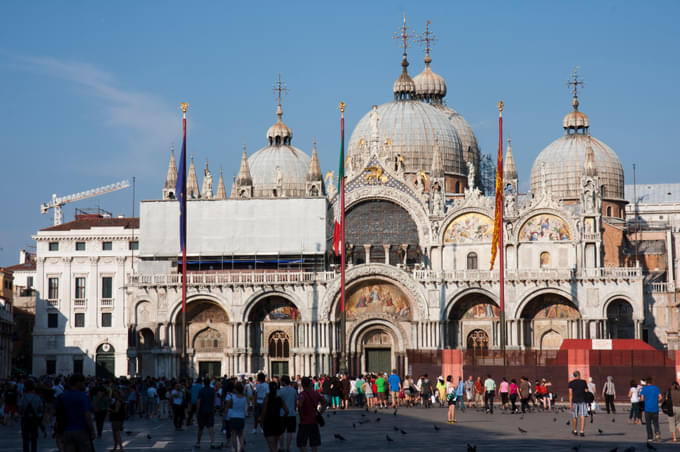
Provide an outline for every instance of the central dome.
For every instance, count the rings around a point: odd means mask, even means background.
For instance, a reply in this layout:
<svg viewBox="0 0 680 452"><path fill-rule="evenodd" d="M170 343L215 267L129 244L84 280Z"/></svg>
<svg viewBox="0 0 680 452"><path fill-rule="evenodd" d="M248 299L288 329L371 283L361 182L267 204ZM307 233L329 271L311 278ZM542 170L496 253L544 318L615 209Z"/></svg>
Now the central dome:
<svg viewBox="0 0 680 452"><path fill-rule="evenodd" d="M463 150L461 141L456 130L443 111L427 103L416 100L400 100L392 102L388 102L377 107L379 143L384 143L388 138L391 143L392 151L403 156L405 160L405 171L412 172L422 170L428 172L432 169L433 151L435 144L439 145L445 173L463 176L467 176L467 170L463 156ZM349 142L348 151L348 156L355 155L359 152L359 144L362 139L366 142L370 141L372 135L370 111L358 123L354 129Z"/></svg>

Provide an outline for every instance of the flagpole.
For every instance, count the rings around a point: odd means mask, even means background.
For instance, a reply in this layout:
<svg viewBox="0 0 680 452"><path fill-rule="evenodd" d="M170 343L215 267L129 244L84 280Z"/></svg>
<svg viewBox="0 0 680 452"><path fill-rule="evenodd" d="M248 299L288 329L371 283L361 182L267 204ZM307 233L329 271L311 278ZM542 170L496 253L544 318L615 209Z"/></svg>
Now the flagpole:
<svg viewBox="0 0 680 452"><path fill-rule="evenodd" d="M187 232L186 228L187 222L186 195L186 113L188 109L188 104L184 102L180 105L183 113L183 144L182 161L181 166L185 172L182 176L183 182L183 195L180 200L182 204L181 209L183 213L181 217L182 224L181 227L184 232L184 239L182 245L182 306L181 310L182 314L182 329L183 335L182 339L181 362L181 373L184 378L188 378L187 347L187 342L188 334L186 330L187 325L186 320L186 292L187 286L186 282L187 268L187 258L186 254L187 246Z"/></svg>
<svg viewBox="0 0 680 452"><path fill-rule="evenodd" d="M503 356L503 365L505 368L506 362L506 333L505 314L504 291L504 275L505 271L504 262L504 226L503 217L504 203L502 199L504 189L501 185L501 201L497 207L499 208L500 222L499 245L499 293L500 315L500 331L501 339L500 343ZM499 161L497 171L501 171L501 179L503 170L502 159L502 142L503 138L502 123L502 114L504 105L502 101L498 101L499 119Z"/></svg>
<svg viewBox="0 0 680 452"><path fill-rule="evenodd" d="M344 165L344 113L346 104L342 102L338 105L341 113L341 163L343 170L339 175L340 179L340 200L341 206L340 211L341 233L341 245L340 249L341 261L341 348L341 357L339 369L341 374L347 373L348 369L346 346L346 321L345 298L345 268L346 260L345 230L345 188Z"/></svg>

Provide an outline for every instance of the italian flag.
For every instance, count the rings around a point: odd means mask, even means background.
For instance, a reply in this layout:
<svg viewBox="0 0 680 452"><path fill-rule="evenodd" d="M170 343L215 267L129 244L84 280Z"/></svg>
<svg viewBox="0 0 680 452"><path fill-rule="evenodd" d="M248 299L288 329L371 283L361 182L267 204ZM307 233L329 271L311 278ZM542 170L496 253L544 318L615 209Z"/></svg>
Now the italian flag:
<svg viewBox="0 0 680 452"><path fill-rule="evenodd" d="M341 142L339 163L337 185L337 189L338 197L335 208L334 226L333 239L333 247L336 256L339 256L343 249L342 238L342 232L344 220L344 117L341 117Z"/></svg>

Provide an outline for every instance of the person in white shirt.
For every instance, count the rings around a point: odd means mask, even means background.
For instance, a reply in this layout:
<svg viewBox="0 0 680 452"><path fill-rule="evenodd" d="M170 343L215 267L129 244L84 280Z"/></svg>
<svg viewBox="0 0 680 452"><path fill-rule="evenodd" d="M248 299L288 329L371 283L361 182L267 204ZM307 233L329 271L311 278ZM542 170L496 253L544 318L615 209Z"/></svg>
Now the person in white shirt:
<svg viewBox="0 0 680 452"><path fill-rule="evenodd" d="M282 408L280 413L283 418L284 426L286 434L285 439L286 446L284 449L284 435L280 435L280 450L290 450L293 435L296 431L297 419L295 413L295 408L298 395L296 390L291 386L291 382L289 376L285 375L281 377L282 388L278 392L278 396L282 399L286 407L288 407L288 414L284 417L284 411Z"/></svg>
<svg viewBox="0 0 680 452"><path fill-rule="evenodd" d="M238 381L234 386L234 391L231 397L225 401L225 407L229 421L230 430L232 435L232 441L233 447L236 452L243 450L244 446L243 433L245 422L245 418L247 411L247 400L243 393L244 389L243 384Z"/></svg>

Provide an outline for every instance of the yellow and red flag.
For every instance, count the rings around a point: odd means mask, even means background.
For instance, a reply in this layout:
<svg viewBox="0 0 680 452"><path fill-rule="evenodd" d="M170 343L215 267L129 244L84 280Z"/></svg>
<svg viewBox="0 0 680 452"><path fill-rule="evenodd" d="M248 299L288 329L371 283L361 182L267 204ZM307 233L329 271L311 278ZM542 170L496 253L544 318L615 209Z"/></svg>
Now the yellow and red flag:
<svg viewBox="0 0 680 452"><path fill-rule="evenodd" d="M499 117L499 139L496 176L495 193L495 209L494 226L492 244L490 268L493 270L498 249L502 247L503 208L503 162L502 139L502 121L503 101L498 101Z"/></svg>

